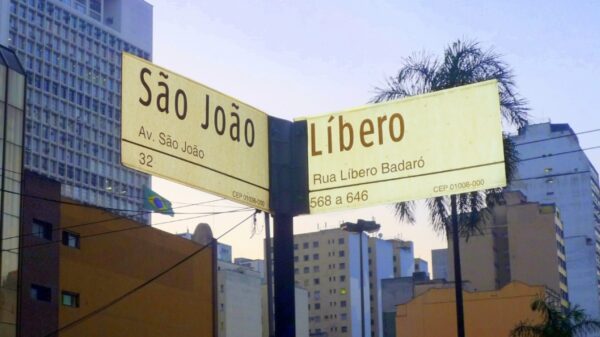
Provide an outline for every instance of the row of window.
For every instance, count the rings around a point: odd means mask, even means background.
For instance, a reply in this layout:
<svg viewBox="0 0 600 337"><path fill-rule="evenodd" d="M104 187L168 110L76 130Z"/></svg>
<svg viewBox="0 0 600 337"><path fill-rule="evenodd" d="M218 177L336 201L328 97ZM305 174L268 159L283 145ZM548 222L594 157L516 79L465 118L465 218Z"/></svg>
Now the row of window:
<svg viewBox="0 0 600 337"><path fill-rule="evenodd" d="M30 168L41 173L53 175L60 182L73 185L74 193L70 196L82 201L94 203L96 199L101 200L106 199L108 204L102 203L105 207L136 209L142 193L140 188L134 188L98 175L94 173L90 173L85 170L58 162L47 158L34 155L30 153L26 153L25 160L25 165Z"/></svg>
<svg viewBox="0 0 600 337"><path fill-rule="evenodd" d="M321 304L317 302L318 303L314 303L313 302L312 307L310 303L308 305L308 309L311 310L320 310L321 308ZM347 307L347 302L346 300L342 300L339 302L340 306L341 307ZM334 301L330 301L329 303L329 307L337 307L338 302Z"/></svg>
<svg viewBox="0 0 600 337"><path fill-rule="evenodd" d="M96 25L88 22L51 3L44 0L30 0L28 9L25 3L17 6L11 2L10 12L45 30L49 30L52 23L58 26L57 30L66 33L69 31L87 37L80 42L86 42L80 46L88 50L98 51L98 46L103 46L115 50L124 50L128 52L142 54L145 58L149 58L149 54L109 33ZM69 39L66 34L63 38ZM96 9L91 12L98 12Z"/></svg>
<svg viewBox="0 0 600 337"><path fill-rule="evenodd" d="M36 284L31 284L30 289L30 297L35 300L39 301L48 302L52 302L51 290L50 288L42 285ZM68 291L61 291L61 302L64 306L76 308L80 306L80 298L79 294L74 292Z"/></svg>
<svg viewBox="0 0 600 337"><path fill-rule="evenodd" d="M32 236L48 241L52 241L52 236L53 228L51 223L36 219L34 219L32 223ZM62 230L62 244L68 247L80 249L80 235L76 233L69 231Z"/></svg>

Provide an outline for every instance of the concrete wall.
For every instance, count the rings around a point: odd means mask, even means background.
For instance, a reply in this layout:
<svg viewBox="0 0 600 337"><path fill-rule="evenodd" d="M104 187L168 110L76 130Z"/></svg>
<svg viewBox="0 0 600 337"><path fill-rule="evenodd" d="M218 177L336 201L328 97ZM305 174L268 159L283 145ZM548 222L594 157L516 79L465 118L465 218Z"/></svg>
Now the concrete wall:
<svg viewBox="0 0 600 337"><path fill-rule="evenodd" d="M23 197L23 204L24 212L22 220L22 231L24 235L21 242L22 246L27 248L21 250L21 265L19 301L21 315L18 322L21 330L20 334L24 337L35 337L52 332L58 325L60 293L59 278L59 244L50 242L61 240L60 221L60 204L43 200L43 199L60 200L60 184L26 170L24 180L24 194L29 197ZM31 235L33 220L43 221L52 225L53 229L50 241ZM51 301L47 303L40 302L31 298L30 289L32 284L40 285L51 288Z"/></svg>
<svg viewBox="0 0 600 337"><path fill-rule="evenodd" d="M543 287L533 287L516 282L508 285L499 291L471 293L464 291L465 331L467 336L488 337L501 337L509 336L510 331L521 321L530 320L535 323L540 321L542 317L530 310L530 304L536 297L546 295ZM396 327L396 337L456 337L456 324L454 292L453 287L443 289L431 289L407 303L397 306Z"/></svg>
<svg viewBox="0 0 600 337"><path fill-rule="evenodd" d="M435 249L431 251L432 253L432 274L433 272L432 279L448 279L448 249Z"/></svg>
<svg viewBox="0 0 600 337"><path fill-rule="evenodd" d="M219 322L218 333L218 337L234 337L239 336L258 337L262 337L262 311L257 308L261 308L262 302L261 279L260 274L242 266L219 261L217 274L218 282L218 318Z"/></svg>
<svg viewBox="0 0 600 337"><path fill-rule="evenodd" d="M80 235L80 249L60 245L60 290L79 293L81 306L75 308L59 305L59 325L63 326L102 306L175 264L201 247L197 243L95 208L66 204L61 204L61 227L87 223L94 224L69 228L70 231ZM205 249L194 257L129 297L81 324L63 332L60 336L117 336L214 336L214 266L215 254L214 249Z"/></svg>

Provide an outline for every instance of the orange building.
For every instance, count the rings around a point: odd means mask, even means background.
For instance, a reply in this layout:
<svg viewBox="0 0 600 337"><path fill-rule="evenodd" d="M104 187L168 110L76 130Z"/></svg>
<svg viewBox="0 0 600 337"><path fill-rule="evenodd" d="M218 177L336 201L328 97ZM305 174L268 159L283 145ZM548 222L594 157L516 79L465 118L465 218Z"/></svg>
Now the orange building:
<svg viewBox="0 0 600 337"><path fill-rule="evenodd" d="M33 233L22 239L22 263L20 307L20 336L43 336L82 318L132 290L202 247L197 243L93 207L84 206L65 199L60 203L46 201L60 199L60 184L27 172L25 182L25 194L24 203L23 233ZM152 283L104 310L59 333L59 336L129 336L215 336L215 250L207 248Z"/></svg>
<svg viewBox="0 0 600 337"><path fill-rule="evenodd" d="M530 309L531 301L540 296L544 297L547 295L545 286L531 286L518 282L511 282L499 290L482 292L464 292L465 331L467 336L488 337L508 337L512 329L521 321L530 320L535 323L540 321L541 317ZM405 304L397 305L396 320L396 337L456 337L456 317L454 288L432 288Z"/></svg>

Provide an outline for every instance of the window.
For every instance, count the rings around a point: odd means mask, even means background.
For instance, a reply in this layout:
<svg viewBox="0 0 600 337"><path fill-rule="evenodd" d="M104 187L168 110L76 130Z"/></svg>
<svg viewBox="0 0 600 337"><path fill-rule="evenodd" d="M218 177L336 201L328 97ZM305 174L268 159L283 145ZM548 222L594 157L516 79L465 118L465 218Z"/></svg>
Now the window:
<svg viewBox="0 0 600 337"><path fill-rule="evenodd" d="M339 258L340 257L344 257L345 256L345 252L344 250L340 250L338 253Z"/></svg>
<svg viewBox="0 0 600 337"><path fill-rule="evenodd" d="M309 244L310 243L307 242L303 243L303 247L304 249L308 249L309 248Z"/></svg>
<svg viewBox="0 0 600 337"><path fill-rule="evenodd" d="M340 282L344 282L346 278L346 276L344 275L340 275Z"/></svg>
<svg viewBox="0 0 600 337"><path fill-rule="evenodd" d="M343 301L340 301L340 305L341 307L345 307L347 306L347 302L345 300L341 300Z"/></svg>
<svg viewBox="0 0 600 337"><path fill-rule="evenodd" d="M62 291L62 305L75 308L79 307L79 294L71 292L66 291Z"/></svg>
<svg viewBox="0 0 600 337"><path fill-rule="evenodd" d="M341 328L341 332L347 332L347 327L346 326L342 326Z"/></svg>
<svg viewBox="0 0 600 337"><path fill-rule="evenodd" d="M319 272L320 270L320 266L316 265L317 266L313 266L313 272Z"/></svg>
<svg viewBox="0 0 600 337"><path fill-rule="evenodd" d="M303 269L303 273L305 273L305 274L310 272L310 271L309 267L304 267Z"/></svg>
<svg viewBox="0 0 600 337"><path fill-rule="evenodd" d="M319 246L319 242L317 241L313 241L312 246L314 248L320 247Z"/></svg>
<svg viewBox="0 0 600 337"><path fill-rule="evenodd" d="M341 313L340 317L342 321L343 320L347 320L347 314L345 313Z"/></svg>
<svg viewBox="0 0 600 337"><path fill-rule="evenodd" d="M52 226L50 223L34 219L32 225L32 235L39 238L47 240L51 240L52 238Z"/></svg>
<svg viewBox="0 0 600 337"><path fill-rule="evenodd" d="M345 269L345 263L339 263L339 269Z"/></svg>
<svg viewBox="0 0 600 337"><path fill-rule="evenodd" d="M298 248L298 244L294 244L293 248L294 246L294 250L297 250Z"/></svg>
<svg viewBox="0 0 600 337"><path fill-rule="evenodd" d="M339 238L338 240L338 244L344 244L344 238Z"/></svg>
<svg viewBox="0 0 600 337"><path fill-rule="evenodd" d="M313 260L319 260L319 255L320 254L317 253L313 254Z"/></svg>
<svg viewBox="0 0 600 337"><path fill-rule="evenodd" d="M303 258L304 261L308 261L309 259L309 255L304 255Z"/></svg>
<svg viewBox="0 0 600 337"><path fill-rule="evenodd" d="M315 278L313 281L314 284L316 285L320 284L320 279L319 278Z"/></svg>
<svg viewBox="0 0 600 337"><path fill-rule="evenodd" d="M316 303L315 302L314 307L315 310L319 310L320 308L320 303Z"/></svg>
<svg viewBox="0 0 600 337"><path fill-rule="evenodd" d="M80 238L79 234L67 231L63 231L62 240L63 245L73 248L80 248Z"/></svg>
<svg viewBox="0 0 600 337"><path fill-rule="evenodd" d="M35 284L31 284L30 291L30 295L32 299L40 301L49 302L51 301L51 289L47 287Z"/></svg>

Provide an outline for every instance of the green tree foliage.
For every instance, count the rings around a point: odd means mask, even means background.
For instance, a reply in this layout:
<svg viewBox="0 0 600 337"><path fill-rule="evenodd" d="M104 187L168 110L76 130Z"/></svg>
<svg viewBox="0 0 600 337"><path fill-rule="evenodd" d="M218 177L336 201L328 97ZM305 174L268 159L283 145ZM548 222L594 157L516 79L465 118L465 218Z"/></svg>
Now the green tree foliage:
<svg viewBox="0 0 600 337"><path fill-rule="evenodd" d="M511 332L511 337L577 337L600 331L600 321L589 318L578 306L572 308L564 309L552 302L546 301L544 299L538 298L532 302L531 307L532 311L538 312L542 318L542 322L538 324L534 324L530 321L520 322Z"/></svg>
<svg viewBox="0 0 600 337"><path fill-rule="evenodd" d="M504 122L511 126L520 127L528 124L528 110L527 103L517 92L512 71L502 59L500 55L489 49L483 49L478 42L457 40L446 47L442 58L436 58L422 53L414 55L403 60L401 67L396 76L389 78L384 88L376 88L376 95L371 101L375 103L403 98L493 79L498 79L501 110ZM490 212L481 212L486 205L491 207L501 200L501 189L491 189L486 191L461 194L457 196L457 204L460 217L460 233L467 237L477 231L477 225L481 219L485 222ZM426 201L429 211L430 219L436 231L444 233L448 230L449 208L449 198L444 196L432 198ZM512 178L518 158L518 153L509 138L505 135L504 140L507 180ZM415 219L414 214L414 201L395 204L397 218L413 223Z"/></svg>

